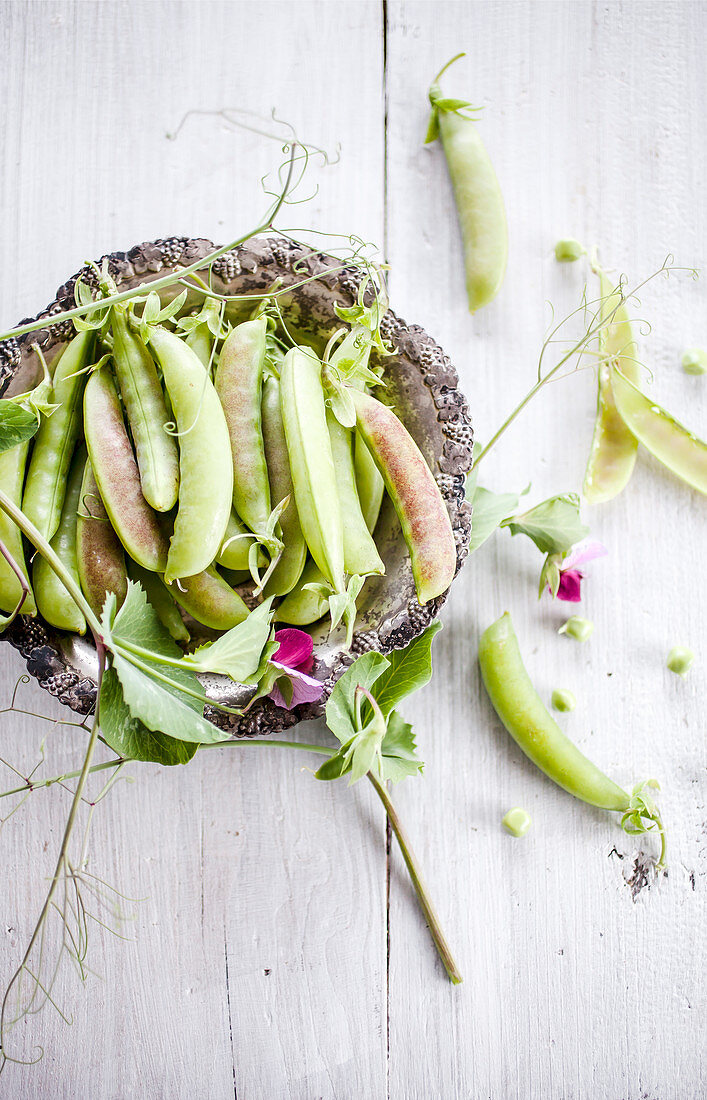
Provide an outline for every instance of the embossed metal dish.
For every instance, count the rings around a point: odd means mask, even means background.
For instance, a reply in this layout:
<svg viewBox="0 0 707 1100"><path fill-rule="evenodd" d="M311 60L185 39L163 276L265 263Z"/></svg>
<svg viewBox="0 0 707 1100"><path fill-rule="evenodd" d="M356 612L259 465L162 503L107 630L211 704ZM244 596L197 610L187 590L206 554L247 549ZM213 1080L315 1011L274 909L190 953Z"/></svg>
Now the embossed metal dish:
<svg viewBox="0 0 707 1100"><path fill-rule="evenodd" d="M438 345L418 326L407 324L390 311L383 321L383 335L398 350L383 362L388 395L434 472L450 514L456 542L458 572L468 551L471 512L465 500L465 477L471 464L472 430L466 401L457 388L457 373ZM225 294L259 293L270 288L278 276L286 287L316 273L322 277L295 288L281 303L299 337L322 347L339 323L332 306L353 304L363 275L355 268L340 270L341 261L309 250L277 235L264 235L222 256L212 267L214 289ZM352 650L353 655L373 648L384 653L405 646L437 616L446 594L421 607L417 600L407 551L391 501L386 497L375 535L387 571L383 577L369 579L361 596ZM51 628L41 618L19 618L4 637L25 656L29 673L49 692L83 715L93 710L96 692L96 653L89 641ZM71 321L51 326L51 316L73 306L76 275L58 290L55 301L38 318L47 318L47 327L17 340L0 342L0 393L17 393L32 387L40 367L31 345L38 344L50 359L73 334ZM172 238L146 243L107 257L111 274L121 289L133 288L195 262L215 249L210 240ZM207 717L233 736L263 735L282 731L303 719L320 716L322 704L301 706L288 713L267 699L258 702L243 719L207 707ZM313 674L330 689L351 659L323 625L314 629L315 659ZM208 696L223 703L238 707L248 699L248 691L219 676L201 678ZM161 295L165 299L183 289L178 287ZM234 321L241 307L232 306Z"/></svg>

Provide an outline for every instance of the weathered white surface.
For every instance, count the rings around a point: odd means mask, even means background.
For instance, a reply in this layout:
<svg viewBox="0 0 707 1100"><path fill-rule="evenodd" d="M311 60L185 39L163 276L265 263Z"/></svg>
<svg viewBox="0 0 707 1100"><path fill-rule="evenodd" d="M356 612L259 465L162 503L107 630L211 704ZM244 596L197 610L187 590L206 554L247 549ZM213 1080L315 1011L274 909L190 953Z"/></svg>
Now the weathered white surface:
<svg viewBox="0 0 707 1100"><path fill-rule="evenodd" d="M92 845L95 871L135 898L134 945L95 935L92 961L105 980L65 988L73 1029L48 1013L37 1023L46 1059L33 1069L9 1068L0 1085L12 1097L374 1097L609 1098L659 1100L705 1096L705 885L706 881L704 504L642 454L629 492L587 516L611 556L593 567L583 608L597 628L585 647L555 635L564 611L533 596L540 559L531 546L500 534L470 561L456 586L436 648L436 675L411 708L428 771L396 794L467 981L455 990L445 981L394 853L390 881L390 969L387 977L385 839L381 815L367 790L317 786L295 757L268 747L213 753L181 771L138 770L97 809ZM532 383L551 299L560 317L579 299L585 269L555 264L551 246L567 233L600 247L603 260L639 283L672 251L678 263L705 267L705 8L698 4L387 3L387 157L384 161L384 11L375 3L226 4L5 4L0 11L6 49L0 81L2 320L8 323L42 306L85 257L172 232L224 238L251 224L261 208L257 179L276 162L277 148L209 121L191 119L175 143L164 138L188 108L276 106L309 142L342 146L341 164L319 176L320 194L291 221L387 241L393 307L437 336L458 367L483 440ZM581 701L565 726L588 753L623 783L657 775L670 832L670 876L633 899L628 885L637 848L606 815L574 802L533 770L499 727L481 693L475 657L478 634L505 607L511 610L538 689L569 686ZM444 86L487 106L480 124L504 188L512 236L508 276L498 301L472 319L465 311L460 248L440 149L423 147L426 82L449 56L468 50ZM492 489L521 489L532 479L531 502L580 485L593 417L594 385L589 372L548 387L480 470ZM36 793L1 834L0 979L9 974L32 925L68 798L59 790ZM704 284L678 276L652 283L641 296L654 332L640 342L660 401L704 434L707 381L683 376L677 361L686 343L707 344ZM13 715L2 719L0 757L33 763L44 724ZM675 643L692 645L699 659L686 683L664 670L665 652ZM535 825L523 842L504 835L499 818L515 803L528 807ZM77 760L75 731L52 733L49 756L56 772ZM3 699L23 668L16 654L2 650ZM60 714L37 688L23 694L34 710Z"/></svg>

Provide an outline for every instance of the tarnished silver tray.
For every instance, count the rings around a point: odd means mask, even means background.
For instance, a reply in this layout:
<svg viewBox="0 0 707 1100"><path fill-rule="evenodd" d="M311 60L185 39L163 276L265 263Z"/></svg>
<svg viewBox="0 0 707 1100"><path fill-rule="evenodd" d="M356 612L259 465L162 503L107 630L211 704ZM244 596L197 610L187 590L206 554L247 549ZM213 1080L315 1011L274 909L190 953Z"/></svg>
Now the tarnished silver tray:
<svg viewBox="0 0 707 1100"><path fill-rule="evenodd" d="M397 352L383 361L386 393L431 466L449 510L456 543L458 572L468 551L471 513L465 498L465 477L471 465L472 429L466 399L458 392L458 375L440 347L419 326L408 325L390 310L383 321L383 334ZM278 276L286 287L317 273L323 277L297 287L281 303L298 335L320 347L340 324L333 306L353 304L363 275L356 267L341 269L342 261L310 250L278 235L264 235L222 256L212 268L214 289L227 294L256 293L269 289ZM351 654L344 654L339 637L328 638L326 627L314 628L315 662L312 673L330 689L353 656L372 648L384 653L405 646L432 622L446 598L446 593L422 607L417 600L408 555L391 502L386 498L375 534L386 569L385 576L369 579L362 593ZM39 618L19 618L4 636L26 659L28 671L40 685L78 713L89 714L96 701L96 653L89 640L55 630ZM74 306L74 283L84 269L59 288L55 300L37 319L47 318L47 327L21 338L0 343L0 393L10 394L30 389L40 370L33 344L38 344L50 359L73 334L71 321L52 325L51 316ZM131 288L198 261L216 248L208 239L172 238L145 243L107 257L110 272L121 289ZM323 703L303 705L288 712L267 699L258 702L242 719L207 707L207 717L233 736L264 735L282 731L303 719L319 717ZM225 678L209 676L201 678L209 697L238 707L248 699L246 691ZM160 292L165 300L183 288ZM234 321L243 307L232 306Z"/></svg>

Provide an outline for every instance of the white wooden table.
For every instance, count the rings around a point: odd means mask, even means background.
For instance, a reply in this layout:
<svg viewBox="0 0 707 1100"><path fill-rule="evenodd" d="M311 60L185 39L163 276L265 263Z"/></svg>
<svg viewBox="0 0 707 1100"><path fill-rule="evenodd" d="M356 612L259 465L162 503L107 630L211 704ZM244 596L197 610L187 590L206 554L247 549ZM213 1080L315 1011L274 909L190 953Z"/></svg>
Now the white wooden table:
<svg viewBox="0 0 707 1100"><path fill-rule="evenodd" d="M48 1010L35 1024L45 1059L31 1069L9 1066L0 1093L18 1098L405 1098L681 1100L706 1096L704 991L707 842L704 697L706 661L705 504L643 453L629 490L610 505L586 510L593 532L610 550L586 584L583 612L597 624L583 647L555 634L568 608L534 596L540 558L530 544L501 533L467 563L445 611L433 680L409 708L427 766L425 777L399 787L397 797L466 980L452 989L438 963L394 847L388 860L383 815L368 788L315 784L301 757L271 747L206 753L186 769L135 768L95 813L91 869L138 901L125 945L95 927L89 962L99 974L82 990L71 975L59 990L73 1027ZM455 361L483 441L532 383L551 301L560 317L578 303L586 268L554 262L553 243L565 234L599 246L604 262L639 283L673 253L680 265L707 265L704 3L162 3L1 3L0 133L3 326L42 307L84 259L160 236L185 234L225 241L251 225L263 207L258 178L278 163L276 145L207 117L190 119L175 142L165 138L187 110L238 107L266 115L273 106L307 141L342 152L339 165L313 174L320 191L289 223L376 239L388 258L393 308L431 331ZM656 775L670 832L670 876L635 893L629 886L638 847L610 816L575 802L533 769L501 729L481 691L475 653L479 632L506 607L512 611L532 675L545 698L556 685L573 689L580 706L562 722L581 747L623 784ZM465 310L460 248L441 149L424 147L427 82L460 48L468 51L444 86L486 107L480 125L501 179L510 218L509 272L498 301L472 319ZM589 371L547 388L510 431L481 475L490 488L519 491L532 479L530 501L580 486L594 415L594 382ZM35 793L0 833L0 976L3 986L23 951L55 856L69 795L57 788ZM678 358L686 344L707 345L705 284L675 275L645 288L642 312L653 328L640 342L658 400L704 435L707 380L683 375ZM5 714L0 727L0 756L29 769L49 728L36 718ZM64 726L49 734L47 775L80 760L81 732ZM533 830L520 842L503 833L500 817L518 803L533 814ZM684 683L664 668L673 644L692 645L699 657ZM2 647L2 705L24 667L17 654ZM29 710L67 717L34 683L19 695Z"/></svg>

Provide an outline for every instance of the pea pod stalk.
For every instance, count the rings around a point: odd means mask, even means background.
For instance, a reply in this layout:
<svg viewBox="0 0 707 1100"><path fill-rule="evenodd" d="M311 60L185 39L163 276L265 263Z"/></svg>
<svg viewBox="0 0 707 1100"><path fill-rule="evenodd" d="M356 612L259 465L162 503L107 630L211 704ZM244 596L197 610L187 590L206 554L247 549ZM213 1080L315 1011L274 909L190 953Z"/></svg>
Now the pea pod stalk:
<svg viewBox="0 0 707 1100"><path fill-rule="evenodd" d="M471 106L464 101L445 98L437 82L452 63L465 55L461 53L453 58L438 74L429 90L432 111L426 142L441 138L452 183L463 244L469 309L472 314L495 298L502 283L507 265L508 235L505 208L496 173L473 120L462 112Z"/></svg>
<svg viewBox="0 0 707 1100"><path fill-rule="evenodd" d="M662 846L659 868L664 865L665 839L659 815L649 798L637 789L630 795L602 772L567 738L548 711L534 687L524 665L510 615L506 612L483 632L479 646L479 661L483 682L492 704L502 723L524 753L554 782L575 797L592 805L622 814L622 826L632 833L658 828Z"/></svg>

